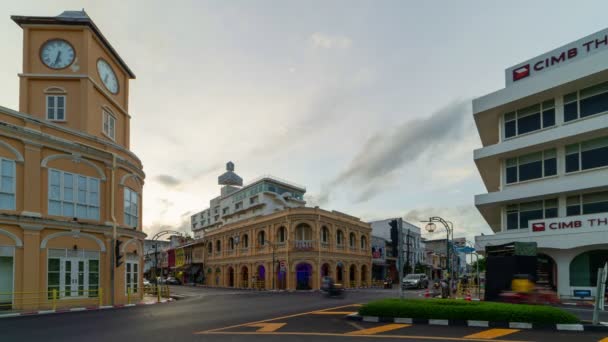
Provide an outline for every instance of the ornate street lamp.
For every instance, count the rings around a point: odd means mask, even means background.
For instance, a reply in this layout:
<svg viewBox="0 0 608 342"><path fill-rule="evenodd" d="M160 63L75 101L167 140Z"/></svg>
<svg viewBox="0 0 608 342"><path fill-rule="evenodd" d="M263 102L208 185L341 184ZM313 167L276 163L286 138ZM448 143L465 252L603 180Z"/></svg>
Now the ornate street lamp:
<svg viewBox="0 0 608 342"><path fill-rule="evenodd" d="M448 281L450 296L452 290L451 288L452 276L450 268L450 235L453 241L453 225L451 221L447 221L440 217L430 217L428 221L422 221L424 222L428 222L425 228L429 233L434 233L437 227L434 222L438 222L442 224L445 229L447 234L446 241L446 268L449 279L449 283Z"/></svg>

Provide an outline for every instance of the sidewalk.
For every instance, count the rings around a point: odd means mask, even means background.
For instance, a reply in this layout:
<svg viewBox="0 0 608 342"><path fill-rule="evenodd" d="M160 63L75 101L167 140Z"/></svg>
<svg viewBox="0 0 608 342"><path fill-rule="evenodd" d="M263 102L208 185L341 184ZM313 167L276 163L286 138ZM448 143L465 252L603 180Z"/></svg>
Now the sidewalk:
<svg viewBox="0 0 608 342"><path fill-rule="evenodd" d="M173 298L163 298L159 303L156 296L151 296L145 295L142 300L131 304L121 304L101 306L72 307L59 307L54 310L14 310L0 311L0 319L4 318L39 315L54 314L72 312L88 311L112 309L124 308L145 305L161 304L173 301Z"/></svg>

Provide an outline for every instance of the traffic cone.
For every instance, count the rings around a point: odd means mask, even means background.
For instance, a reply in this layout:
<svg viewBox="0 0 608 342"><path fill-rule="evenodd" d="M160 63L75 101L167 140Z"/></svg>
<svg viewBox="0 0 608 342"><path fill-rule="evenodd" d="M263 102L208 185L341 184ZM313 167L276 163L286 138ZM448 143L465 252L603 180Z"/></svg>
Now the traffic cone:
<svg viewBox="0 0 608 342"><path fill-rule="evenodd" d="M430 292L428 286L427 288L424 295L425 298L429 298L430 296Z"/></svg>
<svg viewBox="0 0 608 342"><path fill-rule="evenodd" d="M466 301L470 301L472 300L470 291L467 291L467 293L465 299Z"/></svg>

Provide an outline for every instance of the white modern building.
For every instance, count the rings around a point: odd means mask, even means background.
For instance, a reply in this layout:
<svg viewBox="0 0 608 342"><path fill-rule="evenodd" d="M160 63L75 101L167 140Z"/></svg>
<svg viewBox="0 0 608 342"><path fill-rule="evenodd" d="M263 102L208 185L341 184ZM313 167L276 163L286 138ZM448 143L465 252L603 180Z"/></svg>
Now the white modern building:
<svg viewBox="0 0 608 342"><path fill-rule="evenodd" d="M538 267L537 274L563 297L594 294L597 268L608 260L608 28L506 69L506 84L505 88L473 100L474 117L483 147L474 151L474 160L488 192L475 197L476 207L496 234L476 237L476 248L483 252L487 246L494 246L517 242L533 242L537 243Z"/></svg>
<svg viewBox="0 0 608 342"><path fill-rule="evenodd" d="M193 233L195 239L203 238L205 232L218 228L225 224L243 220L258 216L266 215L289 208L302 207L306 204L303 198L306 188L278 178L266 175L258 178L243 187L243 181L234 171L234 165L231 161L226 164L226 172L218 177L218 184L222 185L220 196L211 199L209 207L191 217L191 225Z"/></svg>
<svg viewBox="0 0 608 342"><path fill-rule="evenodd" d="M418 227L402 219L397 219L402 221L402 235L403 241L402 246L404 262L405 264L409 263L412 268L415 267L417 263L423 263L425 258L425 251L421 236L421 229ZM369 222L372 227L372 236L378 237L384 239L390 243L391 239L389 222L394 219L384 219L386 220L381 220Z"/></svg>

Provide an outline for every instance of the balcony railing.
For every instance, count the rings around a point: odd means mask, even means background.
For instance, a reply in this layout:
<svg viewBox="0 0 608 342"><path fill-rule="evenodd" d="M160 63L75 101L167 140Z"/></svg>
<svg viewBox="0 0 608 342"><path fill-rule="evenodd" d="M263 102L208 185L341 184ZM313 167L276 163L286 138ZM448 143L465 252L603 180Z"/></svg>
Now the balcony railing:
<svg viewBox="0 0 608 342"><path fill-rule="evenodd" d="M344 250L345 249L345 245L341 244L337 244L336 247L336 249L340 250Z"/></svg>
<svg viewBox="0 0 608 342"><path fill-rule="evenodd" d="M294 243L294 249L297 250L310 250L314 249L315 245L315 241L313 240L295 240Z"/></svg>

